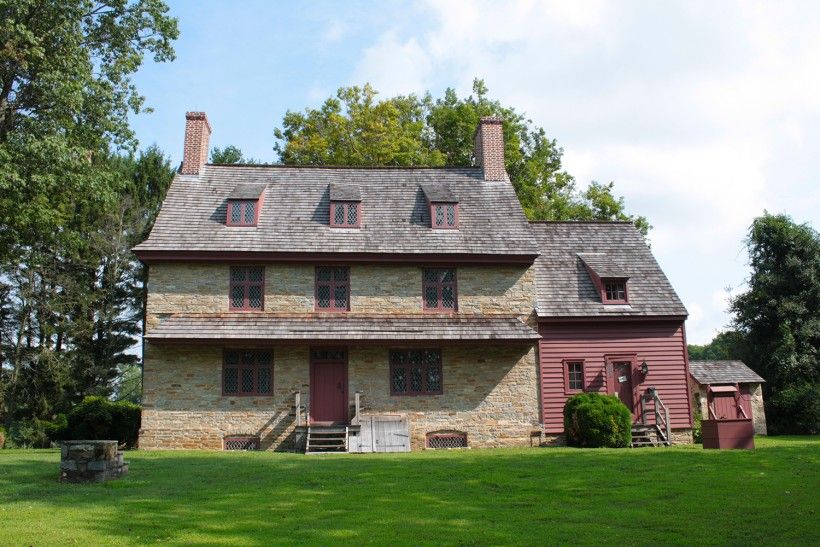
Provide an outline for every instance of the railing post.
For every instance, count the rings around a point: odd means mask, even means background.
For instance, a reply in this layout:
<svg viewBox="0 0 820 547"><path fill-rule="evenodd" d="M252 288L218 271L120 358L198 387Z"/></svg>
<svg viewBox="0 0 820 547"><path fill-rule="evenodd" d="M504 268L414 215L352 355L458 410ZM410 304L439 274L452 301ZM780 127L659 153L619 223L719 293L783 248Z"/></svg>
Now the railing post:
<svg viewBox="0 0 820 547"><path fill-rule="evenodd" d="M294 403L295 407L295 423L296 427L301 427L302 423L301 416L301 394L299 390L294 393L295 399Z"/></svg>
<svg viewBox="0 0 820 547"><path fill-rule="evenodd" d="M360 417L360 397L361 391L356 391L354 395L355 415L354 413L353 423L358 426Z"/></svg>
<svg viewBox="0 0 820 547"><path fill-rule="evenodd" d="M671 446L671 427L669 419L669 412L668 408L664 407L666 432L667 442L668 445Z"/></svg>

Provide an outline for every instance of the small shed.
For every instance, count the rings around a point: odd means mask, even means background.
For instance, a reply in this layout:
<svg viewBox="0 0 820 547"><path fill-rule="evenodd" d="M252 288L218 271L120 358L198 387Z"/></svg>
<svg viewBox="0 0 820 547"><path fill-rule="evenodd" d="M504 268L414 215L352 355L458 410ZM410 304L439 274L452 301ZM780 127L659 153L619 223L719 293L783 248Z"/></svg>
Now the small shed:
<svg viewBox="0 0 820 547"><path fill-rule="evenodd" d="M717 415L710 417L716 419L728 419L751 418L755 434L762 435L767 434L763 397L761 384L765 381L740 360L719 360L715 361L689 361L691 390L695 401L694 408L701 413L702 420L710 420L709 407Z"/></svg>

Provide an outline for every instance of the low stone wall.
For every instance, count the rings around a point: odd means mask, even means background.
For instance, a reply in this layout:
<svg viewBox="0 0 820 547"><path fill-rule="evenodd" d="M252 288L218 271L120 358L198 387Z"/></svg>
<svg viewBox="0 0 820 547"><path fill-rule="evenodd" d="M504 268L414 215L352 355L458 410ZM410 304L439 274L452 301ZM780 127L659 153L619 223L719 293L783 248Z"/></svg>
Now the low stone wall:
<svg viewBox="0 0 820 547"><path fill-rule="evenodd" d="M64 482L102 482L119 477L128 472L128 463L123 461L123 456L117 447L117 440L76 440L74 441L66 441L61 444L60 480Z"/></svg>

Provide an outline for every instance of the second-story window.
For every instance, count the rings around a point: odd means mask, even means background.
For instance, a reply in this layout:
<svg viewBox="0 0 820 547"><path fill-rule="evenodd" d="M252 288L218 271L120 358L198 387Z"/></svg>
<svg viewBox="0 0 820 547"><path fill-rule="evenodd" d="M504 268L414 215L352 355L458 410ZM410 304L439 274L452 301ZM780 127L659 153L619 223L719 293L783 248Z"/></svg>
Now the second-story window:
<svg viewBox="0 0 820 547"><path fill-rule="evenodd" d="M234 310L244 310L259 311L263 309L264 299L264 268L256 266L232 266L230 270L230 282L229 309Z"/></svg>
<svg viewBox="0 0 820 547"><path fill-rule="evenodd" d="M431 224L432 228L441 229L458 229L458 204L454 203L430 203L431 213Z"/></svg>
<svg viewBox="0 0 820 547"><path fill-rule="evenodd" d="M317 311L347 311L350 309L349 304L349 269L346 267L339 267L321 266L316 268L315 307Z"/></svg>
<svg viewBox="0 0 820 547"><path fill-rule="evenodd" d="M448 268L428 268L423 270L423 306L425 310L432 311L436 311L451 312L457 310L457 301L456 270Z"/></svg>
<svg viewBox="0 0 820 547"><path fill-rule="evenodd" d="M235 200L233 199L228 201L227 218L227 226L256 226L257 222L258 200Z"/></svg>
<svg viewBox="0 0 820 547"><path fill-rule="evenodd" d="M356 228L360 226L361 207L360 202L352 201L332 201L330 205L330 225L333 227L341 227Z"/></svg>

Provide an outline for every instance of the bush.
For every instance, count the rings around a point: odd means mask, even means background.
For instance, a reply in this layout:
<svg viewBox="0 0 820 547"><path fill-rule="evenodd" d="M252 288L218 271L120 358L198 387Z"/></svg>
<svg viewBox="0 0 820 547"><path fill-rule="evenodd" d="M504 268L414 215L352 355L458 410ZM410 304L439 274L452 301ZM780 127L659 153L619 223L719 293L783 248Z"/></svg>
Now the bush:
<svg viewBox="0 0 820 547"><path fill-rule="evenodd" d="M6 437L6 430L2 427L0 427L0 448L1 450L4 446Z"/></svg>
<svg viewBox="0 0 820 547"><path fill-rule="evenodd" d="M593 393L581 393L570 398L564 406L564 427L568 445L582 447L628 447L631 443L631 412L617 397Z"/></svg>
<svg viewBox="0 0 820 547"><path fill-rule="evenodd" d="M34 419L21 420L11 423L9 430L7 440L9 448L43 448L48 447L49 443L48 437L45 432L44 421Z"/></svg>
<svg viewBox="0 0 820 547"><path fill-rule="evenodd" d="M103 397L95 396L88 396L79 404L72 409L68 417L65 438L78 440L89 439L115 439L120 443L132 447L136 445L140 423L140 414L141 410L138 405L125 401L113 402Z"/></svg>

